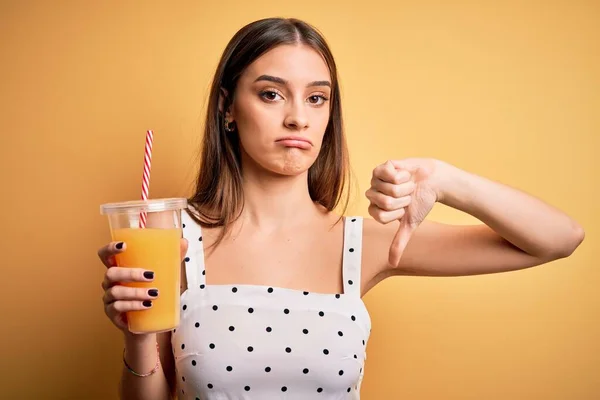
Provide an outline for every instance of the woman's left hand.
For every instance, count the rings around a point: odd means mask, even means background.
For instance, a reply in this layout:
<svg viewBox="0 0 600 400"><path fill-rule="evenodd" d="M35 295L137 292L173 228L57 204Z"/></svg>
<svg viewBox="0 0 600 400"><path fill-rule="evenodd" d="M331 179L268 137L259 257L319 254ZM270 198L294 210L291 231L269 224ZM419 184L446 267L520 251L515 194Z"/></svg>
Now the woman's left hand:
<svg viewBox="0 0 600 400"><path fill-rule="evenodd" d="M370 187L365 194L370 201L369 214L380 223L386 224L395 220L399 220L400 224L390 248L389 257L390 266L398 266L402 255L414 231L426 217L433 207L435 203L441 199L440 171L444 164L438 160L427 158L410 158L401 160L391 160L374 168Z"/></svg>

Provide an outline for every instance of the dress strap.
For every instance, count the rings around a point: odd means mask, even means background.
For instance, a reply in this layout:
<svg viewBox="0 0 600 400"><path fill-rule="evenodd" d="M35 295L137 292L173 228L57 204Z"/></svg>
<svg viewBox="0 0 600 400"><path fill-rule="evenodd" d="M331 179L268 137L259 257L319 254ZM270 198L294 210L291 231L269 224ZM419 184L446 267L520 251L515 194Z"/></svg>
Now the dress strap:
<svg viewBox="0 0 600 400"><path fill-rule="evenodd" d="M353 294L360 297L361 293L361 265L362 243L362 234L363 218L357 216L351 217L344 217L344 225L343 266L343 286L345 294Z"/></svg>
<svg viewBox="0 0 600 400"><path fill-rule="evenodd" d="M188 240L188 248L186 256L184 259L187 284L188 289L193 287L197 288L201 285L205 285L206 281L205 276L204 250L202 232L201 226L189 216L187 212L184 209L181 214L182 218L183 237Z"/></svg>

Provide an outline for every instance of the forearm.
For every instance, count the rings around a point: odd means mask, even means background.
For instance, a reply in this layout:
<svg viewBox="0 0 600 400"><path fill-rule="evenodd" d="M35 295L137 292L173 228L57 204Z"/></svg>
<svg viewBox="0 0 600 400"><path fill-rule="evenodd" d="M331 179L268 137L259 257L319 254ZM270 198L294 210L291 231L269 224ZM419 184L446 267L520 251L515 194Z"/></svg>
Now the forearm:
<svg viewBox="0 0 600 400"><path fill-rule="evenodd" d="M475 217L487 225L506 240L530 255L546 258L557 258L569 256L583 239L584 233L582 227L566 214L542 201L521 191L462 170L448 164L443 164L442 168L444 172L441 179L440 202L454 208L465 212Z"/></svg>
<svg viewBox="0 0 600 400"><path fill-rule="evenodd" d="M123 368L119 391L121 400L167 400L171 399L170 390L161 365L159 362L158 370L150 376L144 377L139 377L128 371L124 365ZM146 373L154 369L156 365L158 356L156 344L156 335L144 335L144 337L135 337L132 335L125 335L125 359L130 368L136 372L142 374Z"/></svg>

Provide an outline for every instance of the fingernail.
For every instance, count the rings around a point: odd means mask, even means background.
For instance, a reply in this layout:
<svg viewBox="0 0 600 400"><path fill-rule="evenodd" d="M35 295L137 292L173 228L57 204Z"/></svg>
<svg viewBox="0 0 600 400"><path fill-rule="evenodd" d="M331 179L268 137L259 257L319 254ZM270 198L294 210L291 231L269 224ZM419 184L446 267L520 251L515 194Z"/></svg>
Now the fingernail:
<svg viewBox="0 0 600 400"><path fill-rule="evenodd" d="M146 300L142 302L143 306L146 307L151 307L152 305L152 301L148 300Z"/></svg>
<svg viewBox="0 0 600 400"><path fill-rule="evenodd" d="M157 297L158 295L158 290L156 289L152 289L148 290L148 295L152 297Z"/></svg>
<svg viewBox="0 0 600 400"><path fill-rule="evenodd" d="M119 242L114 246L119 250L121 250L123 247L124 242L123 244L123 242Z"/></svg>
<svg viewBox="0 0 600 400"><path fill-rule="evenodd" d="M143 274L146 279L153 279L154 277L154 272L150 271L145 271Z"/></svg>

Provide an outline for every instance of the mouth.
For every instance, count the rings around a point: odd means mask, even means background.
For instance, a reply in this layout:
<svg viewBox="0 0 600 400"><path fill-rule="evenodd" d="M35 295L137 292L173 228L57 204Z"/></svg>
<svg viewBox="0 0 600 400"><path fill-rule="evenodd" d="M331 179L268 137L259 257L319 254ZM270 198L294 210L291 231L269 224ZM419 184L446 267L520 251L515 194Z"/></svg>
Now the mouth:
<svg viewBox="0 0 600 400"><path fill-rule="evenodd" d="M285 147L294 148L298 148L306 150L310 149L313 145L311 141L303 137L299 136L286 136L288 137L283 137L276 140L276 144L277 143Z"/></svg>

